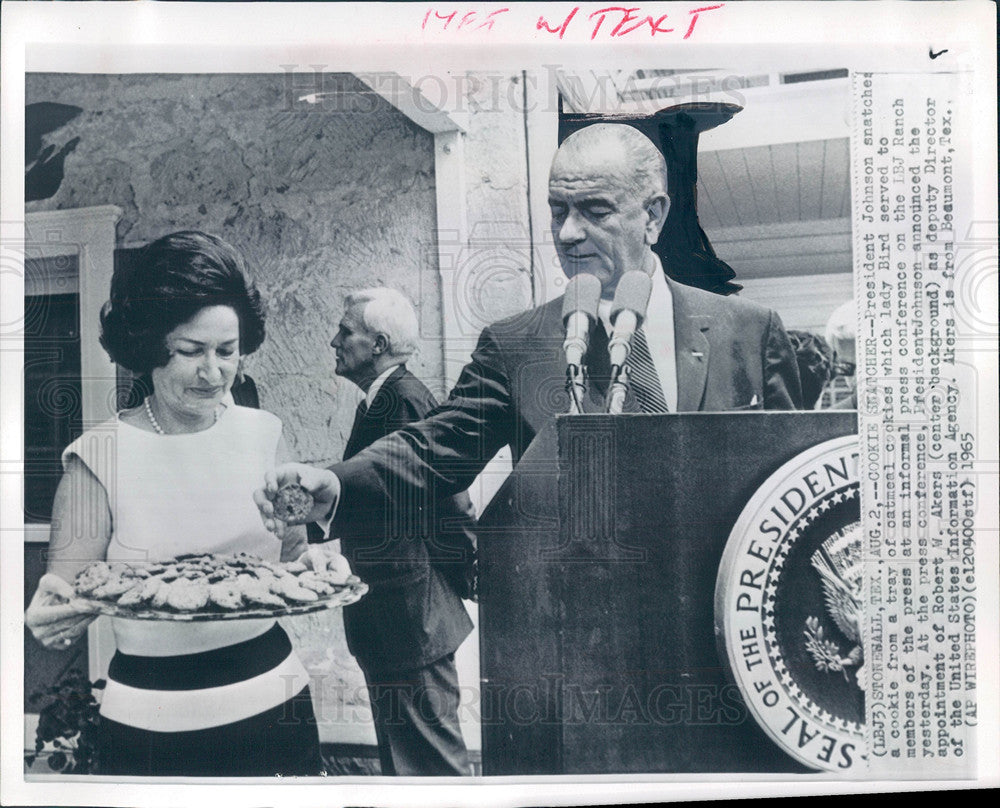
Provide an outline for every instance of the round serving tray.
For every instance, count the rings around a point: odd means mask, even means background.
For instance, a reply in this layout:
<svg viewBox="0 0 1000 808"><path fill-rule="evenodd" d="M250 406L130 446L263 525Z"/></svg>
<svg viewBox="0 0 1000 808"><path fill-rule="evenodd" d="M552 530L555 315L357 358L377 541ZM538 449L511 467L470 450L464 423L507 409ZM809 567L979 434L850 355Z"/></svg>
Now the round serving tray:
<svg viewBox="0 0 1000 808"><path fill-rule="evenodd" d="M259 607L228 611L218 608L193 612L185 612L169 609L129 609L110 602L79 598L75 600L86 604L102 614L125 619L151 621L198 622L240 620L272 618L300 615L341 607L355 603L368 591L368 586L353 575L349 581L330 596L320 596L318 600L280 607Z"/></svg>

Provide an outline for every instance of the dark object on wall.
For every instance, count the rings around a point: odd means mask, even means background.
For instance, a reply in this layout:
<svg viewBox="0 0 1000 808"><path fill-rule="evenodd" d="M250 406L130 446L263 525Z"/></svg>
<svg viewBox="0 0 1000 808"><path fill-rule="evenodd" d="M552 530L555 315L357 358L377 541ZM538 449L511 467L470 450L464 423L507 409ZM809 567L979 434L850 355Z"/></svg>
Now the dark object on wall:
<svg viewBox="0 0 1000 808"><path fill-rule="evenodd" d="M739 105L717 102L682 104L664 108L650 115L610 114L565 114L560 117L559 132L560 143L572 132L595 123L623 123L633 126L648 136L663 154L667 165L670 208L654 252L660 257L667 275L678 282L724 295L736 293L743 287L733 281L736 273L728 264L717 257L697 218L697 147L700 133L725 123L743 109Z"/></svg>
<svg viewBox="0 0 1000 808"><path fill-rule="evenodd" d="M67 155L73 151L80 141L80 137L74 137L59 148L53 144L43 147L42 140L45 135L58 129L79 115L83 110L76 106L51 102L41 102L25 105L25 202L50 198L56 193L64 178L64 163Z"/></svg>

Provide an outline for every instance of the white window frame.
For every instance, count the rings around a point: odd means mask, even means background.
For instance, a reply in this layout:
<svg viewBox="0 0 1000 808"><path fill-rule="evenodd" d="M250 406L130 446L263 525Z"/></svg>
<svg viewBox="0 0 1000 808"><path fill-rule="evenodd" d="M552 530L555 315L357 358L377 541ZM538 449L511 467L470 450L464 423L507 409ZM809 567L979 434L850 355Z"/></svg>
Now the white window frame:
<svg viewBox="0 0 1000 808"><path fill-rule="evenodd" d="M26 260L74 256L77 260L77 272L42 278L32 278L25 273L25 297L64 291L76 291L79 296L82 425L85 430L114 416L117 384L115 368L99 343L99 311L108 297L114 266L114 253L116 246L116 227L123 209L112 205L92 207L27 213L25 217L25 244L24 255ZM107 618L101 618L90 625L88 636L88 673L92 680L102 677L115 647ZM25 524L23 541L48 544L50 536L50 525L46 524ZM34 722L26 720L26 741L30 734L33 749Z"/></svg>

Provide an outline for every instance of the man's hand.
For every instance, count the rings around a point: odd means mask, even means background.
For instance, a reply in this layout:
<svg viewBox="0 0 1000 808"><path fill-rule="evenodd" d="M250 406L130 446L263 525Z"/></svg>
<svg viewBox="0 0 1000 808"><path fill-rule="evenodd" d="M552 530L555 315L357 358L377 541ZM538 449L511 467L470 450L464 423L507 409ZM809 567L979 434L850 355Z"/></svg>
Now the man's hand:
<svg viewBox="0 0 1000 808"><path fill-rule="evenodd" d="M297 463L289 463L278 466L275 470L266 472L264 487L255 491L253 497L261 515L265 528L279 536L283 533L285 523L274 515L273 501L281 487L289 484L298 483L310 493L314 500L313 508L307 516L293 524L299 524L318 521L328 518L340 495L341 488L339 479L331 471Z"/></svg>
<svg viewBox="0 0 1000 808"><path fill-rule="evenodd" d="M48 648L59 649L68 647L86 631L87 627L98 615L97 607L76 598L74 588L57 574L47 573L40 580L36 591L25 613L25 623L40 643Z"/></svg>

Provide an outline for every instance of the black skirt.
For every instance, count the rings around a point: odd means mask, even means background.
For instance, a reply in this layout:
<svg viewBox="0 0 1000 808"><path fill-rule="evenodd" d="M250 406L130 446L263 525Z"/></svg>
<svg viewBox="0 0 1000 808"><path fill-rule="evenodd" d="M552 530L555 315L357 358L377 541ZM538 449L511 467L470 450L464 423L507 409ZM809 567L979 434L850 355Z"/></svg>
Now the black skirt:
<svg viewBox="0 0 1000 808"><path fill-rule="evenodd" d="M317 727L308 686L285 702L254 716L231 723L192 731L160 732L134 727L100 716L99 773L109 775L154 776L238 776L242 777L313 776L323 773ZM116 653L109 668L109 678L126 685L154 690L179 690L220 686L248 679L273 668L293 652L287 635L277 624L260 637L212 651L175 657L140 657Z"/></svg>

